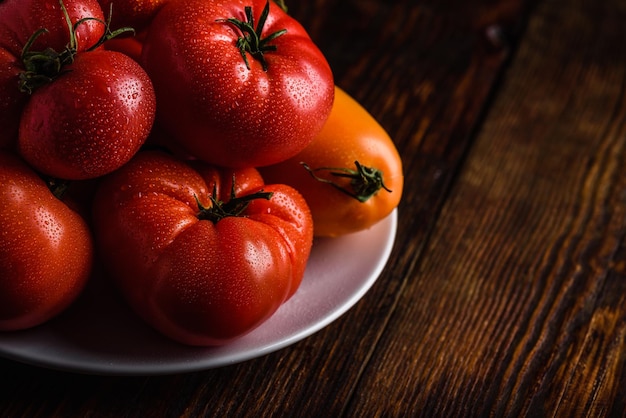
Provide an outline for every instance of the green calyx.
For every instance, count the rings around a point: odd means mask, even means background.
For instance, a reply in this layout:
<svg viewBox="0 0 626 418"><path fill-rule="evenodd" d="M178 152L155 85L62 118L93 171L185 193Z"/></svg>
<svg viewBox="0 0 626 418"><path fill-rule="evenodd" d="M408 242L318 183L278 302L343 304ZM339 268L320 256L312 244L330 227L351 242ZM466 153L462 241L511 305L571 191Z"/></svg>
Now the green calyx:
<svg viewBox="0 0 626 418"><path fill-rule="evenodd" d="M250 54L262 64L263 71L267 71L268 67L264 54L269 51L277 51L276 45L271 45L270 42L286 33L287 29L282 29L262 38L262 32L269 13L270 4L268 0L261 14L256 28L251 6L245 6L246 22L235 18L231 18L220 20L231 24L237 28L241 32L241 36L237 40L236 46L239 50L247 68L250 69L250 65L246 54Z"/></svg>
<svg viewBox="0 0 626 418"><path fill-rule="evenodd" d="M388 192L393 192L383 183L383 174L381 170L371 167L364 166L355 160L355 169L347 168L343 167L337 168L328 167L312 168L302 161L302 165L315 180L328 184L343 193L357 200L362 203L368 200L382 189ZM349 179L348 185L346 186L327 178L316 175L317 172L327 172L331 177Z"/></svg>
<svg viewBox="0 0 626 418"><path fill-rule="evenodd" d="M212 194L209 198L211 202L211 207L204 207L199 201L197 195L195 197L199 210L197 217L201 220L208 220L214 223L214 224L227 217L241 217L252 201L258 199L263 199L270 200L273 194L272 192L264 192L263 190L247 195L241 197L237 197L235 191L235 178L233 177L229 200L225 202L217 199L217 194L216 185L213 186Z"/></svg>
<svg viewBox="0 0 626 418"><path fill-rule="evenodd" d="M31 94L38 88L49 83L67 71L65 67L73 62L77 52L77 41L76 32L79 26L87 21L94 20L103 24L106 28L103 35L96 44L86 50L89 51L96 49L108 40L126 32L134 32L133 28L122 28L115 31L110 30L110 12L108 21L104 22L99 19L92 17L83 18L72 24L69 14L62 0L58 0L66 21L69 33L69 42L60 53L51 48L46 48L41 51L33 51L32 47L35 41L42 35L49 32L44 28L37 30L28 40L22 50L21 59L24 69L19 75L18 87L22 93Z"/></svg>

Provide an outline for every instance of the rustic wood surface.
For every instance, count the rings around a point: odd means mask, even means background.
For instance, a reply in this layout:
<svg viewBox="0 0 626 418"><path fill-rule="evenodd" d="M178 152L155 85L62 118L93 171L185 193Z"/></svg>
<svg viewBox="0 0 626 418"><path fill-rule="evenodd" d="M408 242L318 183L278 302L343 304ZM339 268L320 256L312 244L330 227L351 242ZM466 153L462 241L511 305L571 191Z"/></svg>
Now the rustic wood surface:
<svg viewBox="0 0 626 418"><path fill-rule="evenodd" d="M626 1L622 0L317 0L289 3L290 13L302 22L330 60L338 84L357 98L390 133L402 153L407 187L399 211L399 232L388 266L366 296L345 315L321 331L289 347L257 359L219 369L169 376L106 377L71 374L0 360L0 417L267 417L271 416L388 417L626 417L626 77Z"/></svg>

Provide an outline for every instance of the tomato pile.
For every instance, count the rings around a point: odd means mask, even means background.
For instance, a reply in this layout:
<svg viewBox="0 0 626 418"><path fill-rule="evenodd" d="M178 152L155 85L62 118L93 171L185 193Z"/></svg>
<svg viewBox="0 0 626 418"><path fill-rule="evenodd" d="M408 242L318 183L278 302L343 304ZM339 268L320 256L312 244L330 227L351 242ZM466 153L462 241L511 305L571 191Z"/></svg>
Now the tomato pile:
<svg viewBox="0 0 626 418"><path fill-rule="evenodd" d="M225 344L259 326L298 290L315 237L335 237L367 229L390 214L399 203L403 186L402 164L391 137L363 107L335 84L329 63L299 22L288 14L282 2L263 0L2 0L0 8L0 332L22 330L45 323L70 306L79 297L96 267L104 271L137 315L165 336L184 344L202 346Z"/></svg>

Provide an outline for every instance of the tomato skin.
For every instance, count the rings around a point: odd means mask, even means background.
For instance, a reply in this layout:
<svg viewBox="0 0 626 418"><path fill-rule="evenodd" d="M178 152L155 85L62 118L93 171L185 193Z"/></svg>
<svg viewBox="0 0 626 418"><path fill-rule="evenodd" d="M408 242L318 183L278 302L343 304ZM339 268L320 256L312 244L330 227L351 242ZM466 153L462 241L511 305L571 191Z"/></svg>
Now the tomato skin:
<svg viewBox="0 0 626 418"><path fill-rule="evenodd" d="M0 3L0 46L11 52L14 56L19 57L23 47L35 32L43 28L47 29L33 44L32 50L41 51L49 47L58 52L62 51L69 42L69 29L58 0L5 0ZM63 2L72 24L84 18L96 18L85 21L78 26L76 32L77 52L83 52L97 43L104 33L106 20L97 0L64 0Z"/></svg>
<svg viewBox="0 0 626 418"><path fill-rule="evenodd" d="M45 174L62 179L86 179L99 177L118 168L129 160L147 139L154 119L156 104L151 82L143 69L131 58L121 53L103 50L96 50L77 55L67 72L51 83L41 87L32 94L22 114L18 140L19 153L34 167Z"/></svg>
<svg viewBox="0 0 626 418"><path fill-rule="evenodd" d="M90 231L82 218L54 196L43 181L22 161L12 154L4 152L0 154L0 193L2 201L0 214L0 332L26 329L46 322L67 308L81 293L91 272L93 253L93 244Z"/></svg>
<svg viewBox="0 0 626 418"><path fill-rule="evenodd" d="M40 35L33 44L32 50L41 51L48 47L61 52L69 42L69 30L57 0L5 0L0 3L0 131L3 135L0 139L0 149L10 149L16 144L21 110L27 101L28 95L19 91L18 84L19 74L24 68L20 57L24 46L32 35L43 27L49 31ZM103 21L104 17L97 0L63 0L72 23L86 17L94 17ZM77 52L81 52L98 42L104 33L104 25L96 20L88 20L79 25L76 32L77 44Z"/></svg>
<svg viewBox="0 0 626 418"><path fill-rule="evenodd" d="M401 158L392 140L382 126L355 100L340 88L336 86L333 110L322 130L308 147L292 158L274 165L259 169L266 182L288 184L300 192L305 198L312 212L316 236L334 237L367 229L390 214L399 205L404 183ZM380 170L383 175L383 183L391 192L381 189L367 201L361 202L330 185L314 179L301 163L305 163L312 168L326 167L355 169L355 161L359 161L362 165ZM319 177L339 183L342 187L350 189L349 180L331 176L327 170L314 173Z"/></svg>
<svg viewBox="0 0 626 418"><path fill-rule="evenodd" d="M244 8L249 5L257 23L267 0L191 0L186 1L170 1L163 6L150 25L142 53L142 62L153 81L158 101L157 118L162 125L186 151L204 161L228 167L262 166L272 164L294 155L306 146L320 130L330 111L333 99L333 75L326 59L299 23L285 13L273 2L269 2L270 11L262 32L262 39L284 28L288 32L268 42L277 49L263 53L268 66L265 72L261 62L246 52L249 70L236 44L242 33L226 20L230 18L245 20Z"/></svg>
<svg viewBox="0 0 626 418"><path fill-rule="evenodd" d="M126 165L103 179L94 199L94 227L101 257L110 268L111 277L131 306L147 323L165 335L184 344L203 346L223 344L248 332L270 317L297 289L302 279L312 244L312 219L305 201L295 190L283 185L265 185L256 168L220 169L198 162L184 162L166 154L153 151L141 151ZM241 217L227 217L215 222L198 219L198 200L203 207L211 207L210 196L215 185L218 200L229 201L233 175L237 198L262 190L273 193L272 198L252 200Z"/></svg>

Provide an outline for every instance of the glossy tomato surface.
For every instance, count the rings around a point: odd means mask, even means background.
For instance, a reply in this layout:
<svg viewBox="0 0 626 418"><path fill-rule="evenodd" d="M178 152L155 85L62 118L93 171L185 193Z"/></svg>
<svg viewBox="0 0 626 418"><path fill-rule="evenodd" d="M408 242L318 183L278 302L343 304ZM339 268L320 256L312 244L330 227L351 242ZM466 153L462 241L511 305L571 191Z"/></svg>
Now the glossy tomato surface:
<svg viewBox="0 0 626 418"><path fill-rule="evenodd" d="M67 67L67 72L52 82L41 87L32 94L22 113L18 141L19 152L33 167L46 174L54 177L73 180L95 178L115 170L132 158L148 137L154 119L156 104L151 82L146 74L136 61L121 53L101 49L77 54L73 63Z"/></svg>
<svg viewBox="0 0 626 418"><path fill-rule="evenodd" d="M24 47L39 30L46 29L33 41L30 51L43 51L48 48L61 53L70 43L69 29L62 9L58 0L2 0L0 4L0 131L4 133L0 138L0 148L11 148L17 140L17 135L21 111L28 99L28 95L20 91L19 84L20 76L25 70L21 55ZM96 44L103 35L106 27L102 24L104 16L97 0L64 0L63 4L73 25L83 18L95 18L84 21L76 27L76 51L81 52Z"/></svg>
<svg viewBox="0 0 626 418"><path fill-rule="evenodd" d="M142 61L154 84L158 102L157 119L182 147L200 159L218 165L234 167L261 166L278 162L294 155L306 146L321 128L331 110L334 92L332 72L324 56L301 25L272 1L260 0L191 0L166 2L152 22L143 47ZM252 24L242 30L235 22ZM266 18L261 17L266 6L269 10ZM248 48L251 43L259 45Z"/></svg>
<svg viewBox="0 0 626 418"><path fill-rule="evenodd" d="M292 158L272 166L262 168L261 172L266 181L288 184L302 193L310 207L313 216L316 236L338 236L366 229L387 216L398 206L402 194L404 181L401 158L390 136L368 111L343 90L337 87L332 112L322 130L308 147Z"/></svg>
<svg viewBox="0 0 626 418"><path fill-rule="evenodd" d="M91 272L93 249L91 233L82 218L52 194L42 179L38 176L22 161L12 154L0 153L0 192L2 204L0 208L0 331L25 329L44 323L68 307L80 294Z"/></svg>
<svg viewBox="0 0 626 418"><path fill-rule="evenodd" d="M64 12L59 0L2 0L0 4L0 45L18 58L21 54L24 46L37 31L45 28L45 32L36 38L31 49L35 51L42 51L47 48L60 52L69 45L69 30ZM76 28L76 51L81 52L90 48L98 42L105 32L105 17L97 0L63 0L63 4L72 25L82 21Z"/></svg>
<svg viewBox="0 0 626 418"><path fill-rule="evenodd" d="M109 268L111 277L134 310L158 331L182 343L192 345L219 345L245 334L271 316L299 288L312 245L312 219L306 203L297 191L285 185L265 185L256 169L220 169L197 162L185 162L160 152L141 151L131 162L105 178L97 192L93 206L95 231L101 257Z"/></svg>

